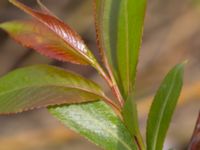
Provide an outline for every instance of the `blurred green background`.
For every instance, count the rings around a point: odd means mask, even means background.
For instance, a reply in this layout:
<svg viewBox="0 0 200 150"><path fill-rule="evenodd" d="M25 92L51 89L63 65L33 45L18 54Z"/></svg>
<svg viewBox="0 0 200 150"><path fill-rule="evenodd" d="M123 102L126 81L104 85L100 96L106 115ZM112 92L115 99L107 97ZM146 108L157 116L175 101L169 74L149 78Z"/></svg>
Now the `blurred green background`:
<svg viewBox="0 0 200 150"><path fill-rule="evenodd" d="M149 106L156 89L164 76L172 66L186 59L190 60L186 67L185 76L185 82L181 97L170 127L164 150L173 147L178 150L184 150L189 142L196 120L200 106L200 0L148 0L148 6L146 16L143 42L140 55L137 78L137 96L142 133L145 133L146 118ZM56 119L49 115L46 109L41 109L8 116L0 116L0 150L99 150L96 146L90 143L86 140L63 126ZM0 31L0 74L1 76L14 69L19 67L42 63L55 65L70 69L92 79L104 86L106 85L93 69L89 67L83 67L60 62L44 57L29 49L24 48L14 42L2 31ZM67 23L80 34L93 52L98 57L93 19L93 0L43 0L46 6ZM0 0L0 22L22 18L27 18L28 16L10 4L5 0ZM37 8L35 0L24 0L25 3L32 7Z"/></svg>

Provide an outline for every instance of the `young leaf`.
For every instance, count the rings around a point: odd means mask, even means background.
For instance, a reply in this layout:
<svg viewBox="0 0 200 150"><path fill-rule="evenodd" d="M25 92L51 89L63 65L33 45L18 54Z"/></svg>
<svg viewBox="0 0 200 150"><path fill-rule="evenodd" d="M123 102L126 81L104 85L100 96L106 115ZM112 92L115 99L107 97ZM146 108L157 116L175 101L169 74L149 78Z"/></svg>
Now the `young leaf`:
<svg viewBox="0 0 200 150"><path fill-rule="evenodd" d="M180 65L175 66L167 75L162 83L156 94L152 104L148 118L147 127L147 136L146 134L147 140L147 149L150 150L162 150L163 145L164 141L170 122L173 113L179 96L181 91L183 79L183 64L178 64Z"/></svg>
<svg viewBox="0 0 200 150"><path fill-rule="evenodd" d="M0 114L4 114L13 113L19 112L35 108L48 106L52 105L63 104L80 103L84 102L93 101L100 97L104 97L104 95L100 88L94 83L79 76L73 73L68 72L58 68L45 65L37 65L30 67L19 69L8 74L0 79Z"/></svg>
<svg viewBox="0 0 200 150"><path fill-rule="evenodd" d="M142 33L143 29L144 17L146 4L146 0L95 0L96 4L96 23L97 37L100 44L101 51L105 50L109 61L112 67L112 69L115 73L116 80L121 89L121 90L125 100L129 94L133 91L136 72L136 68L138 60L138 56L141 43Z"/></svg>
<svg viewBox="0 0 200 150"><path fill-rule="evenodd" d="M11 37L24 46L35 49L35 50L44 55L48 57L63 61L69 61L75 63L84 64L88 64L86 59L79 54L66 44L63 40L59 38L49 29L38 21L22 20L24 21L13 21L0 24L0 28L4 29L5 31L9 33Z"/></svg>
<svg viewBox="0 0 200 150"><path fill-rule="evenodd" d="M122 110L122 114L124 121L124 122L130 133L133 138L134 136L134 140L138 140L137 141L140 145L142 149L145 149L144 146L142 139L142 138L139 127L138 118L137 109L135 101L133 99L133 94L130 94L128 97L128 98L125 102L124 106Z"/></svg>
<svg viewBox="0 0 200 150"><path fill-rule="evenodd" d="M88 49L83 41L80 36L67 25L56 17L50 13L45 11L42 12L34 10L17 1L18 0L9 0L10 2L19 8L33 17L38 21L44 26L50 30L47 32L52 32L46 34L51 34L54 42L57 43L57 41L60 41L65 42L61 44L66 46L61 49L65 49L66 53L70 52L69 53L69 56L73 58L73 62L77 61L76 63L90 64L93 65L96 63L96 60L92 54ZM64 54L63 53L63 51L61 51L53 49L53 51L57 51L57 53L54 57L55 59L60 52L60 55ZM65 61L71 61L71 59L65 59ZM4 25L4 29L7 30L7 27L5 26ZM54 52L49 52L45 55L49 55L47 54L52 53ZM81 58L80 62L76 60L80 60L79 59ZM51 45L46 46L49 47L51 47ZM49 51L52 51L52 49L49 49ZM49 40L48 45L51 41L50 42ZM23 45L26 43L22 43ZM75 58L77 59L74 60L74 58ZM56 42L55 42L54 40L56 40ZM68 57L68 55L65 56Z"/></svg>
<svg viewBox="0 0 200 150"><path fill-rule="evenodd" d="M93 102L75 105L52 107L49 109L50 113L60 120L63 123L70 128L84 136L91 141L106 150L136 150L136 145L134 144L132 139L128 131L121 121L116 115L110 107L103 102L101 101L97 101L99 102Z"/></svg>

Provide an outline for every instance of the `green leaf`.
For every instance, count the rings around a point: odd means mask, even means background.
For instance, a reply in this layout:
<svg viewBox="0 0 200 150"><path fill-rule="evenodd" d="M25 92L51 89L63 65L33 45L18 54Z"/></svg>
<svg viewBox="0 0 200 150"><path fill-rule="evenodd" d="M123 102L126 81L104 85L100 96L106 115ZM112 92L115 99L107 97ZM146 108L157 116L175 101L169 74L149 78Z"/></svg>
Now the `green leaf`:
<svg viewBox="0 0 200 150"><path fill-rule="evenodd" d="M118 84L121 89L124 99L126 99L129 94L133 91L136 73L136 69L138 60L139 51L141 44L142 35L144 19L146 3L146 0L96 0L96 27L98 40L102 51L105 50L107 55L113 71L115 72L115 76Z"/></svg>
<svg viewBox="0 0 200 150"><path fill-rule="evenodd" d="M142 138L139 127L138 117L136 104L133 97L133 94L132 94L128 96L128 98L125 102L124 106L122 110L122 114L124 121L124 123L127 127L130 133L133 138L137 138L138 142L139 142L141 147L143 148L141 149L145 149L145 146L144 146Z"/></svg>
<svg viewBox="0 0 200 150"><path fill-rule="evenodd" d="M147 136L146 134L147 140L147 149L150 150L162 150L163 145L166 134L173 114L175 108L177 103L177 101L181 91L183 79L183 64L178 64L180 65L175 66L167 75L161 85L156 94L152 104L148 118L147 127Z"/></svg>
<svg viewBox="0 0 200 150"><path fill-rule="evenodd" d="M110 107L103 102L101 101L97 101L99 102L94 102L81 104L64 106L58 107L52 107L49 109L50 113L60 120L63 123L70 128L84 136L92 142L106 150L136 150L136 147L128 131L121 121L116 115Z"/></svg>
<svg viewBox="0 0 200 150"><path fill-rule="evenodd" d="M38 65L29 67L26 68L18 69L8 74L0 79L0 114L3 114L19 112L35 108L42 107L59 104L65 104L78 103L92 101L96 100L97 98L104 97L104 93L101 90L96 84L77 75L58 68L46 65Z"/></svg>

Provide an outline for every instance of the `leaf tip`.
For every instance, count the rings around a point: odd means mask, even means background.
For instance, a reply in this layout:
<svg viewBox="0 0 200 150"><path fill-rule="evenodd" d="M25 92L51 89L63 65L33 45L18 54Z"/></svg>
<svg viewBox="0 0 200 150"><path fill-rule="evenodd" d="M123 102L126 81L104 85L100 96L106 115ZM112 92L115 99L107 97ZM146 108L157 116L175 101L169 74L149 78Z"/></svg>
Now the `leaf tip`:
<svg viewBox="0 0 200 150"><path fill-rule="evenodd" d="M183 65L184 65L188 64L189 60L187 59L183 61L182 64Z"/></svg>
<svg viewBox="0 0 200 150"><path fill-rule="evenodd" d="M6 31L8 27L8 25L4 22L5 23L0 23L0 29L5 30Z"/></svg>
<svg viewBox="0 0 200 150"><path fill-rule="evenodd" d="M25 11L27 9L26 6L17 0L8 0L10 3L19 8Z"/></svg>
<svg viewBox="0 0 200 150"><path fill-rule="evenodd" d="M16 3L16 0L7 0L11 3Z"/></svg>
<svg viewBox="0 0 200 150"><path fill-rule="evenodd" d="M176 65L174 69L182 70L180 71L183 72L185 66L188 62L188 60L185 60L181 63Z"/></svg>

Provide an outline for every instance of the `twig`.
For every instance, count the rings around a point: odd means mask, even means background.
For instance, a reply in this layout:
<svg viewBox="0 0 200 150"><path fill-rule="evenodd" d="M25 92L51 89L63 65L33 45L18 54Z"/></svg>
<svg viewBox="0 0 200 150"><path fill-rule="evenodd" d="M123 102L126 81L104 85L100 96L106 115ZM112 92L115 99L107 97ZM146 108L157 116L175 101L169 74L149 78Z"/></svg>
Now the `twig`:
<svg viewBox="0 0 200 150"><path fill-rule="evenodd" d="M143 150L142 149L138 140L136 136L134 136L134 138L139 150Z"/></svg>
<svg viewBox="0 0 200 150"><path fill-rule="evenodd" d="M114 81L110 79L102 68L99 64L96 64L95 68L99 71L99 73L105 80L107 82L113 93L116 97L119 103L121 108L123 107L124 103L124 101L119 90L117 85L115 85L117 84L112 82Z"/></svg>
<svg viewBox="0 0 200 150"><path fill-rule="evenodd" d="M195 128L190 142L188 148L188 150L199 150L200 148L200 111L199 114L198 119L197 119Z"/></svg>

